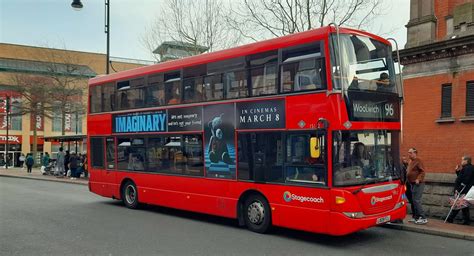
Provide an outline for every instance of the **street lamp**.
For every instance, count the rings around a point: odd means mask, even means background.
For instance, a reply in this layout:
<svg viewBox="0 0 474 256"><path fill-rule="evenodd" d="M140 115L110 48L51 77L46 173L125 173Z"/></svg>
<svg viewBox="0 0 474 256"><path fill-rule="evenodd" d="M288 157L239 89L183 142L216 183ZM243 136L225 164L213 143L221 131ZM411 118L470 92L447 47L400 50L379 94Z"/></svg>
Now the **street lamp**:
<svg viewBox="0 0 474 256"><path fill-rule="evenodd" d="M6 150L6 156L5 154L6 160L5 169L8 169L9 161L9 124L10 126L9 122L10 114L9 116L10 106L10 95L9 97L7 94L5 103L6 111Z"/></svg>
<svg viewBox="0 0 474 256"><path fill-rule="evenodd" d="M110 4L110 0L104 0L106 12L105 13L105 28L104 32L106 33L107 42L106 43L106 74L109 74L110 53ZM81 0L73 0L72 4L70 5L76 10L81 10L83 7L83 3L82 5Z"/></svg>

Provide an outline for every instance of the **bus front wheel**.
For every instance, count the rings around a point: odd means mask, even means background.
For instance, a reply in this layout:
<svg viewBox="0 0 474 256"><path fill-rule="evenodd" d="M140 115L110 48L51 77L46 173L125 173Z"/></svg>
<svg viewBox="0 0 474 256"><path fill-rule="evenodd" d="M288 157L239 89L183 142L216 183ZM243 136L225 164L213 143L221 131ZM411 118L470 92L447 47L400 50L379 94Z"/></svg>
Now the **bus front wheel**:
<svg viewBox="0 0 474 256"><path fill-rule="evenodd" d="M248 229L254 232L263 233L267 232L270 226L271 222L271 216L270 209L269 205L267 201L263 196L255 194L248 197L245 202L245 206L243 210L244 218L245 223Z"/></svg>
<svg viewBox="0 0 474 256"><path fill-rule="evenodd" d="M133 209L137 209L139 205L138 200L138 191L135 184L131 181L127 181L122 188L122 200L124 204L127 208Z"/></svg>

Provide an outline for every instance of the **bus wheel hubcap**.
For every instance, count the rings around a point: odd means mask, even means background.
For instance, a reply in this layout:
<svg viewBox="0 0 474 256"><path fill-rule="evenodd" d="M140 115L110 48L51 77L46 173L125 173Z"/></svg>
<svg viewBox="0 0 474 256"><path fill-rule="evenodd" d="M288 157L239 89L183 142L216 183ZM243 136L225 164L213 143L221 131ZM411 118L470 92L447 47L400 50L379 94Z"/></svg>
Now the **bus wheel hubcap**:
<svg viewBox="0 0 474 256"><path fill-rule="evenodd" d="M128 187L127 185L126 192L126 199L127 203L132 204L135 202L136 196L136 192L135 188L131 185L129 185Z"/></svg>
<svg viewBox="0 0 474 256"><path fill-rule="evenodd" d="M248 206L248 217L251 223L255 224L259 224L263 222L265 212L263 204L259 201L255 201Z"/></svg>

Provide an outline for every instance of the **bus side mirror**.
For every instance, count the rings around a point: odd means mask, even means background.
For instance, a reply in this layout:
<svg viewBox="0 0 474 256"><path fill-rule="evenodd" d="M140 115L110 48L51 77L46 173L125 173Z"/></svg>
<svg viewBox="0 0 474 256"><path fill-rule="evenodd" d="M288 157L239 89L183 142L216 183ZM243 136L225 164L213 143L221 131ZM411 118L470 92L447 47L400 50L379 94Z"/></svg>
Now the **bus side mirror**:
<svg viewBox="0 0 474 256"><path fill-rule="evenodd" d="M318 138L314 137L311 137L310 140L310 152L311 158L319 158L321 153L319 145Z"/></svg>

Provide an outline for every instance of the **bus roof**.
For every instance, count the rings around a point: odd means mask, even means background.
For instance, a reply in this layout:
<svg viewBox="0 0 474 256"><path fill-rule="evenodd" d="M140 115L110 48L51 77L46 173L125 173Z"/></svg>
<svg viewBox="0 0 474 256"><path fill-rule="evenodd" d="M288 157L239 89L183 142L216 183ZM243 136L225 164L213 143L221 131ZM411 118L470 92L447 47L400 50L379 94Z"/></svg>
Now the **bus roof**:
<svg viewBox="0 0 474 256"><path fill-rule="evenodd" d="M160 63L148 66L141 67L106 75L98 76L89 80L89 85L101 84L113 81L127 79L140 76L162 72L173 71L185 67L193 66L248 55L271 50L287 47L293 45L306 43L318 38L323 38L331 33L336 32L335 26L327 26L319 28L280 37L244 45L214 52L206 53L181 59ZM385 39L367 32L348 28L340 28L340 33L352 34L356 34L370 37L389 45L391 44Z"/></svg>

